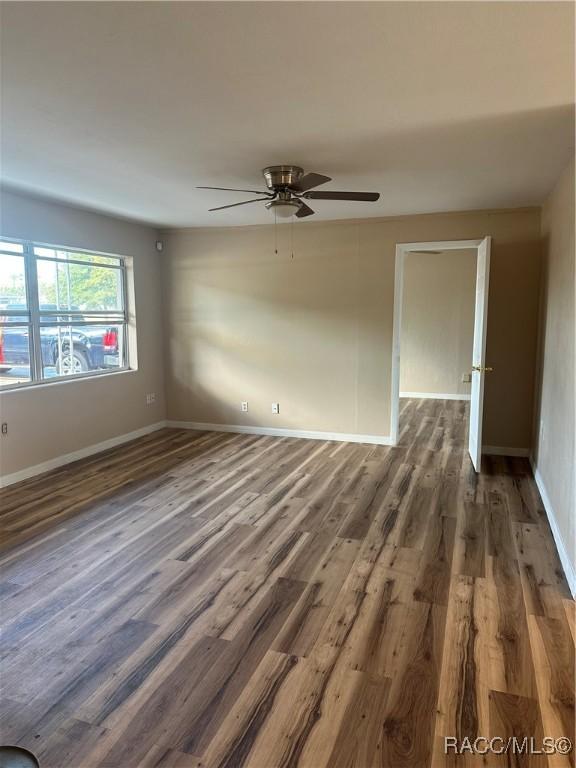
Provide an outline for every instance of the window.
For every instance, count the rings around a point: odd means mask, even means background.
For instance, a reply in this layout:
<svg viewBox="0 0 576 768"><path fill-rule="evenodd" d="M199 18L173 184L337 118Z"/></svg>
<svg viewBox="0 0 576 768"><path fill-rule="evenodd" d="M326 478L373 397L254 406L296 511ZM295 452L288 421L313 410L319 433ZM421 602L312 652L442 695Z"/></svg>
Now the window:
<svg viewBox="0 0 576 768"><path fill-rule="evenodd" d="M128 368L126 292L126 265L121 257L64 249L54 246L0 240L0 388L20 386L64 378L95 375Z"/></svg>

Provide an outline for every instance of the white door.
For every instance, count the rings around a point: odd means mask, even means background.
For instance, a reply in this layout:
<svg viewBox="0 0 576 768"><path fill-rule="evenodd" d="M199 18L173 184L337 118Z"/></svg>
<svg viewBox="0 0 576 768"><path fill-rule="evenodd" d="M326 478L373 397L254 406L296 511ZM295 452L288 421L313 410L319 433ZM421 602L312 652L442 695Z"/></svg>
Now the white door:
<svg viewBox="0 0 576 768"><path fill-rule="evenodd" d="M472 368L469 435L469 453L476 473L480 471L482 446L482 429L484 382L486 372L493 369L486 367L485 359L488 299L491 237L486 237L478 247L474 330Z"/></svg>

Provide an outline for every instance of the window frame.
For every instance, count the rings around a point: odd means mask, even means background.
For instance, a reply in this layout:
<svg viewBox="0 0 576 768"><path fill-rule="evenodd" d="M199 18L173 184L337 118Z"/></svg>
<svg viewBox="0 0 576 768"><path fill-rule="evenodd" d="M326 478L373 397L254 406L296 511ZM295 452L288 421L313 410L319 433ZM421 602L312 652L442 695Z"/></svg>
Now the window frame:
<svg viewBox="0 0 576 768"><path fill-rule="evenodd" d="M29 354L30 380L0 386L0 393L123 373L136 370L131 366L129 297L128 274L128 257L106 252L90 250L83 247L63 246L0 235L0 255L17 256L23 259L25 289L27 308L16 310L0 310L10 322L0 322L0 328L10 325L27 326L29 330ZM120 292L122 303L122 310L41 310L38 280L38 260L61 264L72 264L117 270L120 274ZM43 377L41 327L62 327L76 325L109 327L113 325L122 327L122 360L120 367L96 369L77 373L56 375L48 378ZM77 259L62 259L36 254L35 249L43 248L70 253L75 252L117 260L118 264L95 264ZM12 252L3 248L4 242L23 246L23 253ZM78 320L74 323L74 317L89 316L91 321ZM63 318L53 323L48 322L51 316Z"/></svg>

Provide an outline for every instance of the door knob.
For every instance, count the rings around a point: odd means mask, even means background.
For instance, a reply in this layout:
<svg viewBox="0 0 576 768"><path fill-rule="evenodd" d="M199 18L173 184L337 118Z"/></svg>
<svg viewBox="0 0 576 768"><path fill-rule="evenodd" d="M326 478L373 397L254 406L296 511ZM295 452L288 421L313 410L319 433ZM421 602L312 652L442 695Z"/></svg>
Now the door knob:
<svg viewBox="0 0 576 768"><path fill-rule="evenodd" d="M487 366L488 367L479 366L475 366L475 365L471 367L473 371L482 372L492 372L494 368Z"/></svg>

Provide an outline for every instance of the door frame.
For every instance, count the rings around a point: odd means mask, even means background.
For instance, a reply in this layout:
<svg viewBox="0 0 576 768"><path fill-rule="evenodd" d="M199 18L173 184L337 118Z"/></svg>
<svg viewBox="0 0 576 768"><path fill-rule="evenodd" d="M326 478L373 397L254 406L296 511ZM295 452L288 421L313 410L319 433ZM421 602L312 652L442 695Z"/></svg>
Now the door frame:
<svg viewBox="0 0 576 768"><path fill-rule="evenodd" d="M436 241L401 243L396 244L394 299L393 330L391 403L390 428L391 445L397 445L399 434L400 368L401 351L400 346L401 331L405 257L409 252L427 250L442 251L449 250L476 249L476 260L478 260L478 250L487 235L478 239L468 240Z"/></svg>

